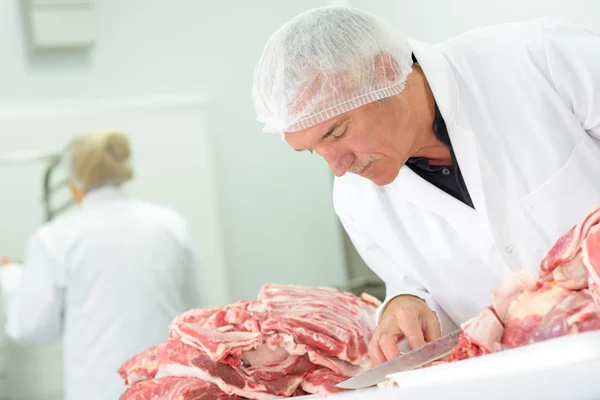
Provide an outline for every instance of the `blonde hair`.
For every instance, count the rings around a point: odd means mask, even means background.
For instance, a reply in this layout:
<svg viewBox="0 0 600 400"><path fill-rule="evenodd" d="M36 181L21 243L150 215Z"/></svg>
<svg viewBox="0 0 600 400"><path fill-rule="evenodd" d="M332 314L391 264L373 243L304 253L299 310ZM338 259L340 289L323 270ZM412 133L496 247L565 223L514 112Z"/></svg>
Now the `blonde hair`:
<svg viewBox="0 0 600 400"><path fill-rule="evenodd" d="M66 150L69 157L68 164L70 176L81 189L86 192L98 187L111 184L121 184L130 180L133 176L133 170L129 164L130 152L129 138L126 134L118 132L108 132L106 133L96 133L79 136L73 139Z"/></svg>

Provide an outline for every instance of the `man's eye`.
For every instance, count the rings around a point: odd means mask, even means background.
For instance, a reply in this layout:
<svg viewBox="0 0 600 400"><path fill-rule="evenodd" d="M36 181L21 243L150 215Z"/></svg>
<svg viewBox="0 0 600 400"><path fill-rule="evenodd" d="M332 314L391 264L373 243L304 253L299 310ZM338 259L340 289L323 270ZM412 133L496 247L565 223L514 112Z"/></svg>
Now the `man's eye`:
<svg viewBox="0 0 600 400"><path fill-rule="evenodd" d="M347 126L342 133L338 135L335 135L333 136L334 140L339 140L346 136L347 130L348 132Z"/></svg>

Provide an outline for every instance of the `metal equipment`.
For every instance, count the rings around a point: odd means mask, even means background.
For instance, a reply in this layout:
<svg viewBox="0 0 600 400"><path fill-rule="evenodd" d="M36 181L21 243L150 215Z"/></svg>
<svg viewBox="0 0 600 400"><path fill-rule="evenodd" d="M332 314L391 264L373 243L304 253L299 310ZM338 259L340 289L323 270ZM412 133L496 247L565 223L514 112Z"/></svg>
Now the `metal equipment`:
<svg viewBox="0 0 600 400"><path fill-rule="evenodd" d="M39 163L45 164L42 183L42 200L44 211L45 222L49 222L57 216L70 208L75 203L72 199L62 202L58 206L54 206L52 201L55 194L67 187L67 177L55 179L56 174L60 170L61 156L61 152L57 151L28 151L26 152L16 152L0 156L0 166L7 165L11 165Z"/></svg>

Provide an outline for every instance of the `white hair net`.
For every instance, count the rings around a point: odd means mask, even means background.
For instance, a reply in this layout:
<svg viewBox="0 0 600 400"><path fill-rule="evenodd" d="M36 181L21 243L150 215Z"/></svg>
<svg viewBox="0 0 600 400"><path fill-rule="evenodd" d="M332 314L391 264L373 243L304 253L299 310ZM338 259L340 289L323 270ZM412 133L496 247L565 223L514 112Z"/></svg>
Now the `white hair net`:
<svg viewBox="0 0 600 400"><path fill-rule="evenodd" d="M412 70L411 50L406 38L391 26L362 10L352 8L331 6L313 9L294 17L275 32L268 41L255 68L252 94L258 121L263 122L265 132L291 132L305 129L371 102L399 94L403 90L408 76Z"/></svg>

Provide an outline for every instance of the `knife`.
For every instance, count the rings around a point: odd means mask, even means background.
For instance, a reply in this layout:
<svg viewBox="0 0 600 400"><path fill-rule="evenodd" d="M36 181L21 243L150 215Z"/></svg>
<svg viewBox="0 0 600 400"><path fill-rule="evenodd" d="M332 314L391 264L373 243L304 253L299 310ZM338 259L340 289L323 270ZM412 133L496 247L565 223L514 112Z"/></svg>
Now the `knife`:
<svg viewBox="0 0 600 400"><path fill-rule="evenodd" d="M448 334L431 342L429 342L418 348L371 369L361 374L355 376L336 385L340 389L360 389L376 385L386 380L389 374L415 369L423 365L436 360L450 354L452 348L458 344L459 337L462 332L460 328Z"/></svg>

